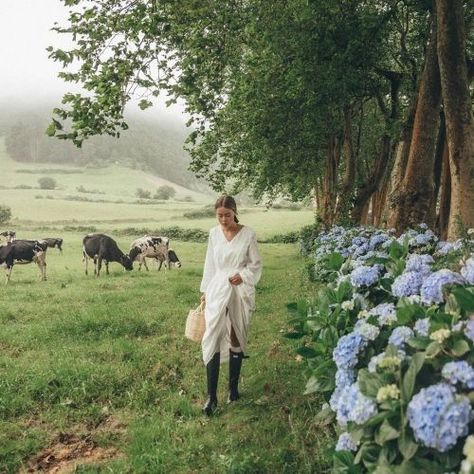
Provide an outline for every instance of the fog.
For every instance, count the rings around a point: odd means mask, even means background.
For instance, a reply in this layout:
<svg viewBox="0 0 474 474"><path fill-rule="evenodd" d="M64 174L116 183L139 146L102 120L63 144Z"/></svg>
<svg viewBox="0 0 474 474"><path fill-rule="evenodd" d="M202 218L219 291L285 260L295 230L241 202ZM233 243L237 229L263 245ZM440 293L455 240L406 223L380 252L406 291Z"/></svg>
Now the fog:
<svg viewBox="0 0 474 474"><path fill-rule="evenodd" d="M48 59L47 47L52 46L67 49L71 44L70 38L63 34L58 34L51 30L55 22L65 25L68 15L68 8L58 0L0 0L0 103L6 104L10 107L15 104L19 106L30 105L37 103L50 103L52 108L60 104L61 96L68 91L78 91L78 85L63 82L57 75L60 70L60 65ZM161 98L153 108L145 112L141 116L165 115L171 119L171 116L184 122L186 118L183 114L184 106L180 104L167 108L164 104L166 98ZM129 113L140 114L138 108L132 103L129 108Z"/></svg>

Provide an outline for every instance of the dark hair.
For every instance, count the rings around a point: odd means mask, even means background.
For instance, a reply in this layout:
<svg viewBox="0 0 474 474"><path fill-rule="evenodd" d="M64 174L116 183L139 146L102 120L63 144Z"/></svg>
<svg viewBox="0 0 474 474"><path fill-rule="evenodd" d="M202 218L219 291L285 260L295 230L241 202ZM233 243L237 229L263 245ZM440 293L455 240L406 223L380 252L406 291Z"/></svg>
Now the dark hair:
<svg viewBox="0 0 474 474"><path fill-rule="evenodd" d="M239 221L237 217L237 206L235 200L232 196L226 195L222 195L224 196L219 197L216 202L214 206L215 211L216 210L221 207L223 207L232 210L234 213L234 220L237 224Z"/></svg>

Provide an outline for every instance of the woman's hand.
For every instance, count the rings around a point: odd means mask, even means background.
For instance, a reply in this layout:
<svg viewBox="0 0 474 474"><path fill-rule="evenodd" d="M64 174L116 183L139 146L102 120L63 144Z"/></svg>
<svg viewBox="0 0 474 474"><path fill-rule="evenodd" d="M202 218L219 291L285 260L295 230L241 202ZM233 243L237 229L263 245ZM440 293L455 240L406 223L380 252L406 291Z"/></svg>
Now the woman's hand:
<svg viewBox="0 0 474 474"><path fill-rule="evenodd" d="M241 274L236 274L229 278L229 282L233 285L237 286L241 284L243 280L242 279L240 275Z"/></svg>
<svg viewBox="0 0 474 474"><path fill-rule="evenodd" d="M203 293L200 298L200 301L201 303L205 303L205 294Z"/></svg>

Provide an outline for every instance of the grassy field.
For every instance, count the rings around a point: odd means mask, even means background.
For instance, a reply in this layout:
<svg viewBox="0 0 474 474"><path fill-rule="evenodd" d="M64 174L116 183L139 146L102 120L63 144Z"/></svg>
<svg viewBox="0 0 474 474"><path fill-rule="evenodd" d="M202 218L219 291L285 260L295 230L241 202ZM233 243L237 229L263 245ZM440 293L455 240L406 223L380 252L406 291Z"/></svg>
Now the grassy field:
<svg viewBox="0 0 474 474"><path fill-rule="evenodd" d="M0 473L26 472L131 473L322 473L327 471L326 447L332 432L314 421L320 404L314 398L303 396L302 363L295 358L294 343L281 337L286 328L285 304L308 291L299 279L302 263L295 245L261 244L265 273L258 287L257 304L249 345L250 358L245 360L242 375L242 401L226 406L227 365L221 374L219 414L211 419L203 418L200 409L205 397L205 379L199 346L183 337L186 313L197 304L205 250L205 243L171 241L184 266L180 270L125 273L118 264L111 264L111 276L85 277L80 249L84 232L65 231L64 226L92 226L109 233L127 227L157 228L175 226L207 230L216 223L213 217L190 219L182 215L189 210L201 210L213 201L213 197L178 188L177 200L146 205L135 203L134 193L137 187L154 190L160 179L138 171L114 166L98 169L76 169L64 166L15 163L9 159L0 141L0 164L3 176L0 203L11 206L14 218L6 228L16 230L19 238L64 237L64 254L49 248L47 256L48 281L40 282L34 265L15 266L9 286L0 284ZM271 210L257 207L241 209L241 221L255 229L260 239L296 230L312 221L312 211ZM39 176L55 177L60 189L45 191L17 187L36 187ZM67 201L68 195L124 203ZM120 247L126 252L134 236L117 238ZM100 190L104 194L78 193L77 187ZM191 195L192 203L178 200Z"/></svg>
<svg viewBox="0 0 474 474"><path fill-rule="evenodd" d="M27 472L28 468L47 472L212 473L324 473L327 467L326 444L331 434L314 420L319 404L313 398L303 396L304 382L301 376L301 363L295 358L293 342L283 339L280 332L286 328L285 304L302 294L298 249L292 245L261 244L265 273L258 287L257 304L248 351L250 358L243 362L242 400L230 406L226 405L227 366L222 370L219 390L220 410L213 419L203 418L200 408L205 398L205 379L199 346L183 337L185 318L189 309L197 303L205 244L175 243L184 267L178 270L125 273L118 264L111 264L111 275L98 278L84 276L80 258L80 238L73 235L62 256L56 249L48 249L48 282L38 282L36 268L30 265L14 267L11 285L4 287L0 294L0 373L0 472Z"/></svg>
<svg viewBox="0 0 474 474"><path fill-rule="evenodd" d="M198 228L206 231L216 223L213 217L194 219L184 217L185 212L200 210L214 202L215 196L200 193L166 182L160 178L141 171L114 165L101 168L78 168L69 166L44 163L38 164L15 162L8 157L3 141L0 139L0 168L2 172L2 182L0 188L0 204L7 205L12 209L13 219L9 226L18 231L21 238L28 236L38 238L46 237L44 231L60 233L65 225L74 226L93 225L97 230L113 234L114 230L128 227L143 228L163 228L173 226L179 226L183 228ZM292 231L312 222L314 212L308 208L296 211L287 209L275 210L268 210L263 206L241 208L242 221L255 228L260 239L265 239L279 233ZM135 194L138 187L154 193L157 187L165 184L171 184L177 192L174 200L151 202L143 201L139 204ZM53 190L43 190L39 188L38 179L46 175L56 180L57 188ZM78 192L80 186L88 191L100 191L100 193ZM193 200L190 202L184 202L185 197ZM41 229L41 234L36 233Z"/></svg>

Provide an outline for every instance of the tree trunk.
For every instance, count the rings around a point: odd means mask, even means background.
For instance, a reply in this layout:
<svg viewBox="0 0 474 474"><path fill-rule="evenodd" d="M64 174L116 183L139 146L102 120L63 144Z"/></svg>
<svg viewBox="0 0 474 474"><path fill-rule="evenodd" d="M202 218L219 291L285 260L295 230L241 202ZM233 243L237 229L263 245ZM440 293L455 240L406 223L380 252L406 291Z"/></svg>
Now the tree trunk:
<svg viewBox="0 0 474 474"><path fill-rule="evenodd" d="M326 228L330 227L334 222L334 212L336 203L337 171L338 162L337 139L333 134L328 141L328 145L326 154L325 171L323 185L323 206L321 216L323 223Z"/></svg>
<svg viewBox="0 0 474 474"><path fill-rule="evenodd" d="M335 211L335 218L344 223L348 217L349 210L352 204L352 195L355 183L356 165L355 155L353 147L352 130L352 110L351 106L346 106L344 109L344 131L343 152L345 160L345 170L341 188L339 194Z"/></svg>
<svg viewBox="0 0 474 474"><path fill-rule="evenodd" d="M444 108L446 120L446 131L449 153L451 177L451 204L448 229L448 239L453 239L460 236L462 228L474 228L474 119L472 109L466 60L464 16L463 18L463 4L461 0L436 0L438 28L438 52Z"/></svg>
<svg viewBox="0 0 474 474"><path fill-rule="evenodd" d="M437 219L437 205L440 191L441 179L445 149L446 139L446 131L444 113L440 112L440 122L435 154L434 167L434 190L430 207L430 213L426 221L430 228L436 227Z"/></svg>
<svg viewBox="0 0 474 474"><path fill-rule="evenodd" d="M431 36L421 80L419 93L406 171L395 207L395 212L393 225L399 233L403 232L406 228L426 221L429 217L433 203L434 181L434 165L435 147L439 124L439 114L441 98L440 80L436 46L437 26L434 18L431 27Z"/></svg>
<svg viewBox="0 0 474 474"><path fill-rule="evenodd" d="M371 196L378 189L390 163L391 139L389 135L384 135L381 140L379 156L376 161L374 170L364 186L359 189L357 194L352 212L352 220L356 223L362 223L362 217L368 208Z"/></svg>
<svg viewBox="0 0 474 474"><path fill-rule="evenodd" d="M445 141L444 145L442 170L441 181L441 190L439 202L439 212L437 222L438 231L440 236L444 241L447 237L450 210L451 192L451 181L450 166L449 153L447 141Z"/></svg>

